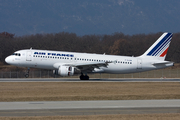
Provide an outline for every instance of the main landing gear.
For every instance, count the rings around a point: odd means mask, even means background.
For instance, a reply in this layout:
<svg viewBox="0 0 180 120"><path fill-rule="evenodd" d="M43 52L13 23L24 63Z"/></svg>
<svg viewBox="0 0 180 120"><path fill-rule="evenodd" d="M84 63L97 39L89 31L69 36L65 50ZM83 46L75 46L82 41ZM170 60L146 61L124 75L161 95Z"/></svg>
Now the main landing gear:
<svg viewBox="0 0 180 120"><path fill-rule="evenodd" d="M25 72L25 77L28 78L29 76L30 67L29 69L28 67L26 74Z"/></svg>
<svg viewBox="0 0 180 120"><path fill-rule="evenodd" d="M81 73L80 80L89 80L89 76L85 75L82 74L84 73Z"/></svg>

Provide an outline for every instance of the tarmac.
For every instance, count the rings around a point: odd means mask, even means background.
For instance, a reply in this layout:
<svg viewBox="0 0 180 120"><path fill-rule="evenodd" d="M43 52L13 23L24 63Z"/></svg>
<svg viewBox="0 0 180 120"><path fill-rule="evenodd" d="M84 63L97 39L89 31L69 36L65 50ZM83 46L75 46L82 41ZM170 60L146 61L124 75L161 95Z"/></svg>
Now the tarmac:
<svg viewBox="0 0 180 120"><path fill-rule="evenodd" d="M161 113L180 113L180 101L179 99L175 100L117 100L97 101L47 101L27 102L0 102L0 116L44 116L71 115L87 115L108 114L140 114Z"/></svg>

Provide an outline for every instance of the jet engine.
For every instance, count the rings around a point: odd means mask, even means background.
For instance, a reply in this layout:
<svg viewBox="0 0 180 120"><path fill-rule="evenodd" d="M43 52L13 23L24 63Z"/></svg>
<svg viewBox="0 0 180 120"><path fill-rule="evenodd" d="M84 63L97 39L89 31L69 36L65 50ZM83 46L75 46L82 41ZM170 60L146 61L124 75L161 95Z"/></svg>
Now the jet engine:
<svg viewBox="0 0 180 120"><path fill-rule="evenodd" d="M64 76L70 76L74 75L74 69L76 68L69 66L60 66L59 69L55 70L53 70L53 74L62 76L66 77Z"/></svg>

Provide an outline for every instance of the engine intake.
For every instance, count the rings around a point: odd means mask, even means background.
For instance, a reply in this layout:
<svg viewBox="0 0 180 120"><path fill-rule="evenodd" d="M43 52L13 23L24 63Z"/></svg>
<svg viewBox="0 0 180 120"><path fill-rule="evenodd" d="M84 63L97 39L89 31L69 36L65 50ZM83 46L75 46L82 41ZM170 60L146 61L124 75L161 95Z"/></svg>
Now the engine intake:
<svg viewBox="0 0 180 120"><path fill-rule="evenodd" d="M63 76L70 76L74 75L74 69L76 68L69 66L60 66L59 69L55 70L53 70L53 74Z"/></svg>

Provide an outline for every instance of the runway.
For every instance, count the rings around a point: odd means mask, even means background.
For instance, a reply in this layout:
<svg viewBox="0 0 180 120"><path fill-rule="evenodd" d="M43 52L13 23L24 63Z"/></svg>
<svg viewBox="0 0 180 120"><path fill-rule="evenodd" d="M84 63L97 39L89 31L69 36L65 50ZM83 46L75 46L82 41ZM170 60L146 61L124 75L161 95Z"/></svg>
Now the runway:
<svg viewBox="0 0 180 120"><path fill-rule="evenodd" d="M84 80L80 80L77 78L0 78L0 82L180 82L180 79L178 78L167 78L163 79L159 78L112 78L106 79L108 78L96 79Z"/></svg>
<svg viewBox="0 0 180 120"><path fill-rule="evenodd" d="M180 99L176 99L174 100L118 100L96 101L47 101L25 102L0 102L0 116L57 116L61 115L65 116L72 115L93 115L114 114L142 114L163 113L180 113ZM138 79L120 79L116 78L112 79L91 79L87 81L80 81L79 79L73 78L31 78L25 79L27 78L21 78L13 79L3 78L5 79L0 79L0 82L180 82L180 79L144 79L146 78Z"/></svg>
<svg viewBox="0 0 180 120"><path fill-rule="evenodd" d="M120 100L100 101L54 101L46 102L48 101L27 102L0 102L0 116L47 116L68 115L84 115L115 114L139 114L160 113L180 113L180 100L178 99L176 100Z"/></svg>

